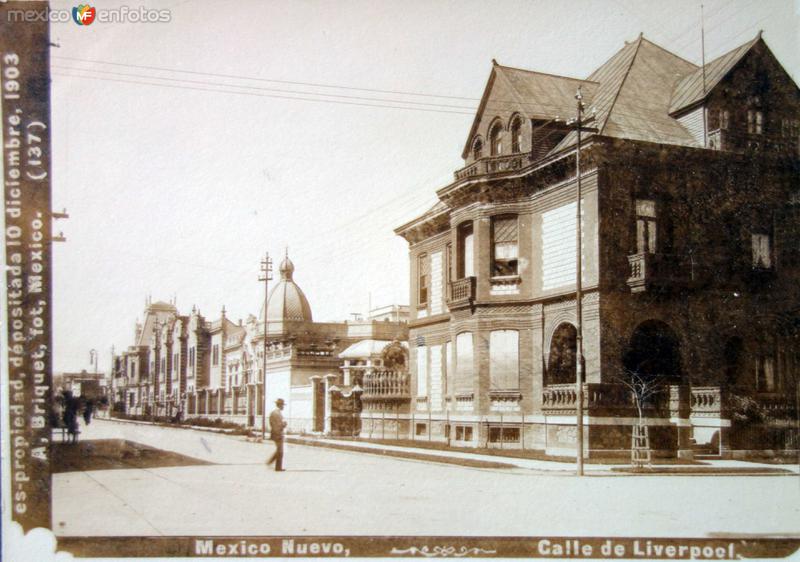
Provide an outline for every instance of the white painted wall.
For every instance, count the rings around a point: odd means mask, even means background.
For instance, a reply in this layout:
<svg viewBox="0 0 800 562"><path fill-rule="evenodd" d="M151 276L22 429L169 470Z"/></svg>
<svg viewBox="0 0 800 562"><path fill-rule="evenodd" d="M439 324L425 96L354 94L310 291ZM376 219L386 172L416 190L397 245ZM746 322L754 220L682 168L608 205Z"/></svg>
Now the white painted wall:
<svg viewBox="0 0 800 562"><path fill-rule="evenodd" d="M576 253L576 203L572 202L546 212L542 214L542 286L544 290L552 289L575 283ZM583 265L583 277L585 281L585 259ZM582 232L583 242L586 237L584 228ZM582 204L582 217L586 215ZM583 251L585 256L585 247Z"/></svg>
<svg viewBox="0 0 800 562"><path fill-rule="evenodd" d="M292 406L291 402L290 385L290 374L287 370L283 372L268 372L266 380L266 408L267 415L275 409L275 401L279 398L283 398L287 404L284 410L284 416L289 418Z"/></svg>
<svg viewBox="0 0 800 562"><path fill-rule="evenodd" d="M443 385L442 380L443 376L442 345L430 346L430 405L432 411L442 411L442 389Z"/></svg>

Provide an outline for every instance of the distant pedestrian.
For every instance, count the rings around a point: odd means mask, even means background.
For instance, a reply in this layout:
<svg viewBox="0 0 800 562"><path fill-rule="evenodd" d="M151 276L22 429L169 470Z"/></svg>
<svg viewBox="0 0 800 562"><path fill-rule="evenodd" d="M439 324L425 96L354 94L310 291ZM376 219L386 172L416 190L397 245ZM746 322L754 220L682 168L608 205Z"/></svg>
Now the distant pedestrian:
<svg viewBox="0 0 800 562"><path fill-rule="evenodd" d="M92 400L88 400L84 406L83 415L84 420L86 425L90 424L92 416L94 409L94 403Z"/></svg>
<svg viewBox="0 0 800 562"><path fill-rule="evenodd" d="M269 415L270 431L270 438L275 444L276 449L274 453L267 463L269 465L275 462L275 471L284 471L283 465L284 447L284 431L287 425L281 412L285 404L283 399L280 398L275 401L276 407Z"/></svg>
<svg viewBox="0 0 800 562"><path fill-rule="evenodd" d="M68 391L63 391L63 399L64 403L63 414L63 421L68 433L69 437L71 443L76 443L78 438L78 415L79 403L77 399L73 397L72 392L67 390Z"/></svg>

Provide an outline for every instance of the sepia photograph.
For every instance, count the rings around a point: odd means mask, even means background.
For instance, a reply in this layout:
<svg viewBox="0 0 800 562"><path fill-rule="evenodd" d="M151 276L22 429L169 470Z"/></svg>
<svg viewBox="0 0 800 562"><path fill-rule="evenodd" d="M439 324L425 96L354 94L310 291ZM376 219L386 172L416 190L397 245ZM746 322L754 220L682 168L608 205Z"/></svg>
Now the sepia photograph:
<svg viewBox="0 0 800 562"><path fill-rule="evenodd" d="M800 9L798 0L469 0L303 1L111 0L94 3L0 0L0 101L5 279L2 302L2 558L11 562L183 558L463 558L673 560L797 559L800 541Z"/></svg>

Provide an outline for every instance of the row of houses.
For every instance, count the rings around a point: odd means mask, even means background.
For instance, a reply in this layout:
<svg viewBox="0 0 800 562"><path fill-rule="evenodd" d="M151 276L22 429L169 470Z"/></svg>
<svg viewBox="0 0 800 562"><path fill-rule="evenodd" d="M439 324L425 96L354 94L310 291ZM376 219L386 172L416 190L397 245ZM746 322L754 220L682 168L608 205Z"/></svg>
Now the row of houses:
<svg viewBox="0 0 800 562"><path fill-rule="evenodd" d="M284 397L291 430L439 441L454 446L528 448L574 456L578 437L576 371L583 371L583 447L590 457L627 453L636 425L645 424L654 455L690 457L699 449L724 456L797 451L800 353L800 92L760 35L700 68L640 36L585 78L563 77L494 64L462 153L465 165L437 193L439 201L427 212L395 230L409 243L411 307L362 322L314 323L306 297L293 281L294 266L287 258L280 266L281 280L269 298L267 313L235 324L224 316L209 322L196 310L182 317L171 303L149 303L134 345L115 360L115 397L130 411L225 416L247 426L259 425L265 403ZM628 386L632 378L660 383L650 399L637 403ZM579 103L590 123L581 140L567 118L577 116Z"/></svg>
<svg viewBox="0 0 800 562"><path fill-rule="evenodd" d="M216 418L250 427L261 428L265 405L268 413L277 398L284 399L291 432L354 432L364 375L382 368L381 354L393 348L407 355L407 307L394 305L371 311L369 318L336 323L315 322L306 296L294 280L294 265L287 255L279 267L280 279L271 290L265 311L263 305L258 317L251 315L244 321L231 321L223 307L218 318L210 320L194 307L189 314L181 315L173 302L147 302L142 321L136 323L134 344L114 357L111 392L114 409L129 414L191 418L198 417Z"/></svg>

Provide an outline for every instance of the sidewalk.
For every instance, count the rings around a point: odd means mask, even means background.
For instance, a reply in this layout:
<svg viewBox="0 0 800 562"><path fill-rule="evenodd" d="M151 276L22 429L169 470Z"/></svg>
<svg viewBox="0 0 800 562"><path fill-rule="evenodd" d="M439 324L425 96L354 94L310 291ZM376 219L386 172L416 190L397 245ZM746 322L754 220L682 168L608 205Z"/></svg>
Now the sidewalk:
<svg viewBox="0 0 800 562"><path fill-rule="evenodd" d="M574 473L576 469L575 463L475 453L456 450L442 450L349 440L310 436L288 436L286 440L292 443L377 454L443 462L451 462L459 460L504 465L496 468L517 468L535 471L570 473ZM704 459L701 464L681 464L655 465L645 474L703 474L714 475L737 474L779 474L800 474L800 467L796 464L774 464L722 459ZM588 474L619 475L630 475L630 464L625 462L601 464L584 464L584 472Z"/></svg>
<svg viewBox="0 0 800 562"><path fill-rule="evenodd" d="M462 450L445 450L304 435L287 435L287 443L310 447L317 447L415 460L489 469L520 469L533 472L567 476L575 473L576 463L476 453ZM134 427L139 426L180 430L199 436L206 435L206 439L198 439L192 449L172 446L166 442L159 444L161 448L213 462L220 462L219 458L212 459L211 448L217 449L221 446L230 453L225 462L240 462L246 458L250 462L257 456L266 454L261 446L250 449L261 441L239 435L228 435L212 428L198 427L168 427L143 421L113 420L102 420L110 423L109 431L116 423L119 430L126 426L132 430L132 440L136 440ZM656 465L642 474L675 475L785 475L800 474L800 467L796 464L775 464L716 459L704 459L701 464L680 464ZM629 476L638 474L630 472L630 464L626 462L603 464L584 463L584 474L600 476ZM218 442L217 447L209 447L212 442ZM202 442L203 446L196 446Z"/></svg>

